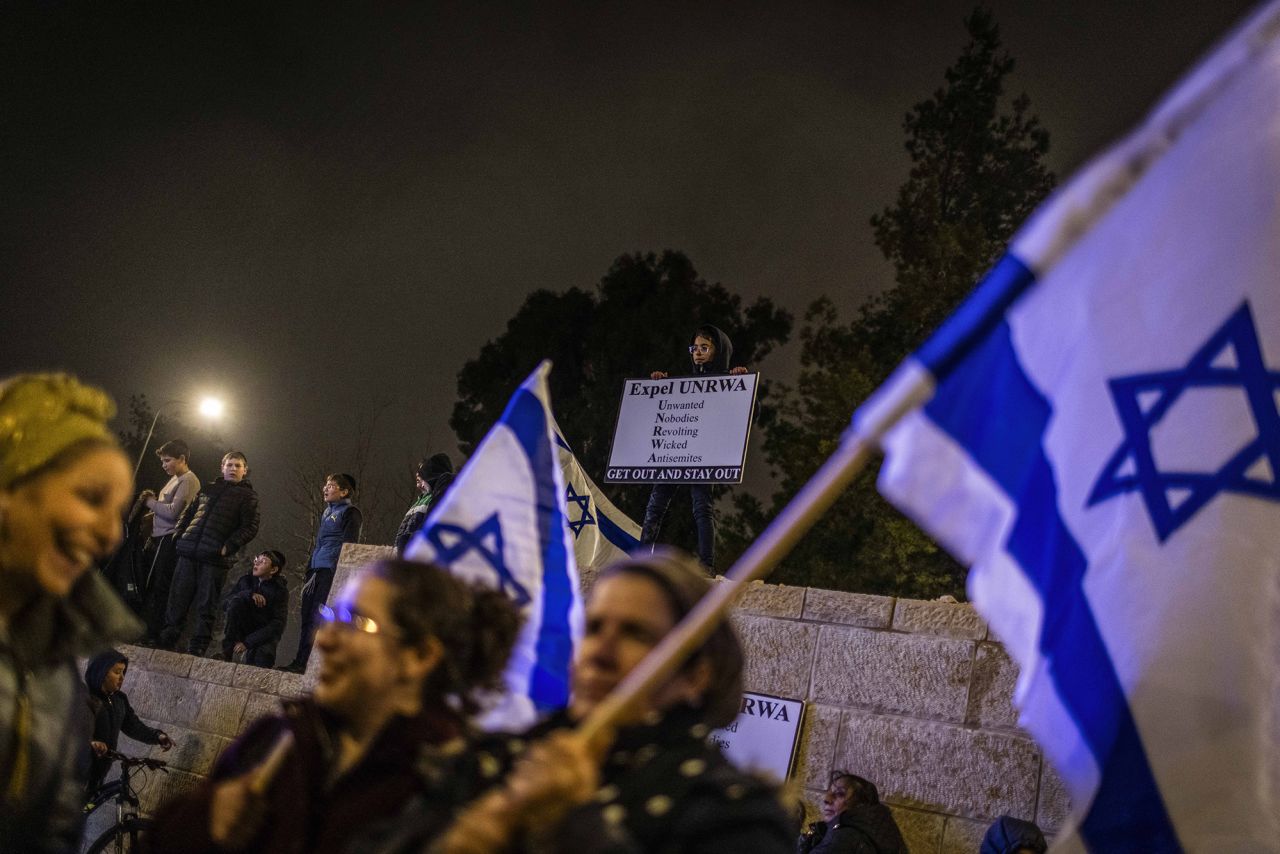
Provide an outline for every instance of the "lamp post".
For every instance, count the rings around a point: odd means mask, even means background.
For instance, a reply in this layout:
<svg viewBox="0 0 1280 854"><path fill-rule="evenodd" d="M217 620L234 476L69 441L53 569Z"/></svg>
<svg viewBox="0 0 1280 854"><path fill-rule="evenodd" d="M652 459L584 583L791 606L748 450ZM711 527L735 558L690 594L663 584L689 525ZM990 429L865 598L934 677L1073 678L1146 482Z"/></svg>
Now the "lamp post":
<svg viewBox="0 0 1280 854"><path fill-rule="evenodd" d="M150 425L135 467L134 479L136 480L155 428L162 411L167 407L173 406L186 405L186 401L182 399L170 399L157 406L156 410ZM212 419L216 419L222 415L224 408L223 402L217 398L205 397L200 402L198 410L200 414Z"/></svg>

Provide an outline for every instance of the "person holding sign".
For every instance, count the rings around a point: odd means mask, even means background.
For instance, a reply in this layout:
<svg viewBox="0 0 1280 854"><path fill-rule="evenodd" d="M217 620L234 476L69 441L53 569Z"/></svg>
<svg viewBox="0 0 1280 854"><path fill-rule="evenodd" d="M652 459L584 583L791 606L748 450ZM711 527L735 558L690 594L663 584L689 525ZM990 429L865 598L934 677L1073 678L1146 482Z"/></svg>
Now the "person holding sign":
<svg viewBox="0 0 1280 854"><path fill-rule="evenodd" d="M733 350L732 343L727 335L717 327L708 324L700 326L695 332L688 347L695 375L746 374L748 369L742 366L730 367ZM713 504L710 484L689 484L693 516L697 537L697 552L700 563L709 571L713 570L715 529ZM677 490L677 485L672 483L658 483L653 486L643 520L641 543L652 546L655 542L663 520ZM666 372L654 371L650 375L651 379L664 379L669 376Z"/></svg>

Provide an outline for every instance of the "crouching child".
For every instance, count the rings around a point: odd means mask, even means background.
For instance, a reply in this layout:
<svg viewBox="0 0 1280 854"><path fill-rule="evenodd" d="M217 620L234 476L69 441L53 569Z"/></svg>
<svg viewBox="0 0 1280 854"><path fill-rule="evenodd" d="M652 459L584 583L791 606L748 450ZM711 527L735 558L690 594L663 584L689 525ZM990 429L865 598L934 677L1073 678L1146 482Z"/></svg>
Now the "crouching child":
<svg viewBox="0 0 1280 854"><path fill-rule="evenodd" d="M288 601L287 578L282 574L286 561L285 555L275 550L266 550L256 556L251 571L240 578L224 598L223 607L226 613L225 629L222 644L222 657L229 662L242 654L244 663L262 667L274 666L277 648L285 627Z"/></svg>

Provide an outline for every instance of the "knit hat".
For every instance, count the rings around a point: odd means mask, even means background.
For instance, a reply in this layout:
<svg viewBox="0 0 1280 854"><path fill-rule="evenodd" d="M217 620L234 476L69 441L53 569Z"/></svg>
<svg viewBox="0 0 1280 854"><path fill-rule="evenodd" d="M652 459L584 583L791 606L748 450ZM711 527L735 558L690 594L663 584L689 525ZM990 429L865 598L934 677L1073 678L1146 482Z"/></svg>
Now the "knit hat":
<svg viewBox="0 0 1280 854"><path fill-rule="evenodd" d="M5 488L54 460L64 450L78 442L90 439L116 443L106 423L115 415L116 408L110 397L100 389L82 384L67 374L48 373L17 375L0 383L0 488Z"/></svg>

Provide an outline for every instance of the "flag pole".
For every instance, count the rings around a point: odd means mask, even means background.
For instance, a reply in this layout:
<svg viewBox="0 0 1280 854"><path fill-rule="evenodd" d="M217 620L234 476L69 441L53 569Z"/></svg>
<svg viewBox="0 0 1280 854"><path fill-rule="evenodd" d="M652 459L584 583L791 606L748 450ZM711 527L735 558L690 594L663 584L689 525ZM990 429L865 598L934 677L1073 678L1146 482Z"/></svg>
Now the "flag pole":
<svg viewBox="0 0 1280 854"><path fill-rule="evenodd" d="M903 416L932 396L933 384L929 374L909 359L859 409L836 450L730 569L722 583L714 585L692 610L580 724L577 732L590 743L632 716L657 687L669 679L724 619L745 584L766 577L835 502L869 460L881 437Z"/></svg>

